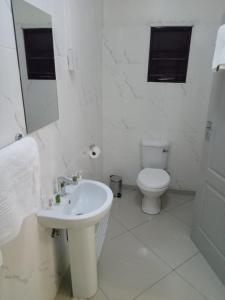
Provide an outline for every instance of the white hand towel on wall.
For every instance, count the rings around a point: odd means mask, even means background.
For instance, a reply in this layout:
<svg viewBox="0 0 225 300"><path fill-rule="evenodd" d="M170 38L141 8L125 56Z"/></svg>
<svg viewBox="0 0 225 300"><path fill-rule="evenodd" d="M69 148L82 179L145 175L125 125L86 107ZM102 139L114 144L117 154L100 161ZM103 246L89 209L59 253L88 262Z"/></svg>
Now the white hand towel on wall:
<svg viewBox="0 0 225 300"><path fill-rule="evenodd" d="M217 71L219 67L220 68L225 69L225 25L222 25L219 29L217 34L217 38L215 51L213 61L213 65L212 67L214 71Z"/></svg>
<svg viewBox="0 0 225 300"><path fill-rule="evenodd" d="M0 150L0 246L8 242L18 235L19 232L24 219L29 215L30 215L38 210L40 201L40 165L38 148L34 139L30 137L26 137Z"/></svg>

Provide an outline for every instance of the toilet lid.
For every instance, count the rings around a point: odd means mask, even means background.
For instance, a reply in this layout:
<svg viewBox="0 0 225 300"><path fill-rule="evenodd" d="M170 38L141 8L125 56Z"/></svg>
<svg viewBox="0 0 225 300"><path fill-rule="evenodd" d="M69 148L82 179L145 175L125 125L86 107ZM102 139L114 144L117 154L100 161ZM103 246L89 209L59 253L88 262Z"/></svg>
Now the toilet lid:
<svg viewBox="0 0 225 300"><path fill-rule="evenodd" d="M144 188L160 189L168 186L170 181L170 177L168 173L164 170L163 169L145 168L147 169L143 169L139 174L137 180Z"/></svg>

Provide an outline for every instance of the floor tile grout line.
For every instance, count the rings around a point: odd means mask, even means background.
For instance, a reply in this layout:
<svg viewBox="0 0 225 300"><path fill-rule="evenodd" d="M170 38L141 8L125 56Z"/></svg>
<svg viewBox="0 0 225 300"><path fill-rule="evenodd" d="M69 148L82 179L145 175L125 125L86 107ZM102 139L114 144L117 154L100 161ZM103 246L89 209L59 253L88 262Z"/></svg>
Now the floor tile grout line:
<svg viewBox="0 0 225 300"><path fill-rule="evenodd" d="M100 289L101 291L107 300L111 300L108 296L104 291L102 287L99 287L99 291Z"/></svg>
<svg viewBox="0 0 225 300"><path fill-rule="evenodd" d="M134 300L135 300L147 291L149 290L161 281L174 272L174 270L171 270L170 272L164 275L158 280L152 284L147 288L145 289L136 296L133 298L131 299Z"/></svg>
<svg viewBox="0 0 225 300"><path fill-rule="evenodd" d="M126 231L121 233L116 235L117 236L111 237L113 238L108 238L109 241L111 241L120 237L123 235L128 233L129 231L128 230Z"/></svg>
<svg viewBox="0 0 225 300"><path fill-rule="evenodd" d="M189 281L179 273L178 273L176 269L173 271L181 278L190 286L196 291L206 300L211 300L199 290Z"/></svg>
<svg viewBox="0 0 225 300"><path fill-rule="evenodd" d="M140 243L144 246L156 256L172 270L174 270L174 267L173 267L160 256L148 245L138 238L138 237L131 231L141 225L137 225L135 228L125 231L127 232L122 233L115 237L111 239L108 240L111 241L112 241L116 239L117 238L121 237L121 236L126 234L129 233ZM149 222L150 221L146 221L146 222L142 224L143 225Z"/></svg>
<svg viewBox="0 0 225 300"><path fill-rule="evenodd" d="M189 200L185 200L181 203L177 204L170 208L164 208L168 211L175 209L176 209L189 203L193 203L194 201L194 199L187 199Z"/></svg>
<svg viewBox="0 0 225 300"><path fill-rule="evenodd" d="M125 228L127 232L129 232L139 227L156 219L158 215L155 216L150 219L143 222L139 224L134 226L134 227L129 228L125 225L121 223L121 222L117 217L113 216L113 217L120 225ZM179 218L175 216L168 211L163 211L163 212L159 214L162 215L166 214L168 215L178 222L182 224L189 229L192 227L186 223Z"/></svg>
<svg viewBox="0 0 225 300"><path fill-rule="evenodd" d="M145 221L140 224L136 225L133 227L129 229L128 228L128 232L129 232L139 227L140 226L144 225L150 222L150 220L147 220Z"/></svg>
<svg viewBox="0 0 225 300"><path fill-rule="evenodd" d="M168 214L172 217L186 226L189 227L188 225L181 220L177 218L171 214L170 214L170 210L171 211L179 207L188 203L188 202L195 201L193 200L185 200L183 203L175 205L174 207L169 209L165 209L165 208L161 210L161 215L166 213L167 214ZM158 215L152 216L152 218L145 221L144 222L134 226L135 227L129 228L124 224L121 221L118 217L112 214L110 215L122 226L128 231L132 230L139 226L143 225L148 222L155 219ZM141 207L140 208L141 210Z"/></svg>
<svg viewBox="0 0 225 300"><path fill-rule="evenodd" d="M176 219L184 224L190 228L192 226L186 223L180 218L172 214L174 213L171 212L177 208L181 207L187 204L187 201L186 203L179 205L179 206L172 209L166 211L168 214L176 218ZM189 199L188 203L190 201Z"/></svg>
<svg viewBox="0 0 225 300"><path fill-rule="evenodd" d="M176 217L172 215L168 212L166 211L165 211L161 212L162 213L156 215L150 219L136 226L131 228L132 229L127 229L129 232L139 227L140 226L147 224L145 223L150 223L151 221L155 221L157 218L157 216L167 215L173 219L177 222L185 226L187 228L185 229L190 229L190 226L189 226L180 220L176 218Z"/></svg>
<svg viewBox="0 0 225 300"><path fill-rule="evenodd" d="M162 211L161 213L156 215L152 215L150 219L149 217L149 219L142 222L141 223L134 226L130 228L129 228L125 225L122 223L121 222L117 217L113 216L114 219L119 222L119 224L123 226L127 231L128 232L129 232L139 227L140 226L141 226L154 220L161 215L168 214L166 211ZM142 213L145 215L148 215L146 214Z"/></svg>
<svg viewBox="0 0 225 300"><path fill-rule="evenodd" d="M188 258L183 262L177 266L175 267L172 266L166 261L153 249L147 244L137 237L132 231L133 230L129 231L127 231L131 233L133 237L134 237L141 243L146 247L152 252L161 260L168 266L173 270L175 270L187 262L191 259L198 254L199 254L199 250L190 257Z"/></svg>
<svg viewBox="0 0 225 300"><path fill-rule="evenodd" d="M210 300L209 298L200 291L187 280L181 275L175 270L177 269L174 269L172 270L168 273L166 274L161 278L147 288L145 289L136 296L133 298L132 299L132 300L136 300L137 299L146 292L151 289L160 282L169 276L173 273L174 273L183 280L192 288L200 295L206 300ZM196 255L192 256L192 259L194 256Z"/></svg>
<svg viewBox="0 0 225 300"><path fill-rule="evenodd" d="M114 216L113 214L111 215L115 220L116 221L128 231L129 229L123 224L121 222L117 216Z"/></svg>
<svg viewBox="0 0 225 300"><path fill-rule="evenodd" d="M175 271L181 267L189 261L200 253L199 250L189 258L187 259L179 265L174 268L174 272Z"/></svg>
<svg viewBox="0 0 225 300"><path fill-rule="evenodd" d="M191 227L192 226L186 223L181 219L179 217L175 216L171 213L168 211L167 213L171 216L175 218L176 220L180 222L186 226L190 229Z"/></svg>
<svg viewBox="0 0 225 300"><path fill-rule="evenodd" d="M129 231L133 229L146 223L150 221L150 220L143 221L142 223L134 226L135 227L129 228L125 225L122 223L121 222L118 218L119 217L115 217L113 214L112 216L115 220L119 222L119 224L123 226L127 231Z"/></svg>
<svg viewBox="0 0 225 300"><path fill-rule="evenodd" d="M108 238L109 241L111 241L122 236L123 235L129 233L131 233L132 230L136 228L149 222L150 221L145 221L145 222L141 224L131 228L132 229L128 229L124 227L124 229L127 231L122 232L119 234L118 234L111 238Z"/></svg>
<svg viewBox="0 0 225 300"><path fill-rule="evenodd" d="M124 229L128 230L128 228L123 224L122 224L120 220L112 214L110 212L110 217L115 220L115 221L119 223L119 225L121 225Z"/></svg>
<svg viewBox="0 0 225 300"><path fill-rule="evenodd" d="M130 232L135 239L140 243L143 245L156 256L165 264L172 270L174 270L173 267L160 256L148 245L146 244L142 241L136 236L132 233L132 231Z"/></svg>
<svg viewBox="0 0 225 300"><path fill-rule="evenodd" d="M164 215L165 214L169 214L165 211L161 211L161 212L160 214L152 215L150 216L153 216L149 219L140 224L136 225L133 227L127 230L129 231L129 232L141 226L151 222L151 221L155 220L160 216Z"/></svg>
<svg viewBox="0 0 225 300"><path fill-rule="evenodd" d="M147 220L131 228L127 228L117 217L113 216L112 216L115 220L116 221L126 229L126 232L120 234L116 236L109 240L117 239L115 238L119 237L128 232L132 234L132 236L138 240L139 242L145 246L163 262L171 269L171 271L160 279L155 283L149 287L133 298L134 300L142 294L147 290L149 289L159 282L164 278L173 272L174 272L178 275L180 275L176 272L176 268L177 269L187 262L199 253L199 252L196 253L183 262L179 265L175 267L175 268L170 265L160 256L148 245L147 245L135 235L134 235L132 231L140 226L141 226L148 223L152 220L154 220L154 218ZM163 210L162 213L170 216L171 218L184 225L185 227L190 228L188 225L178 218L176 216L172 215L172 211L179 207L181 207L185 205L191 201L194 201L192 200L189 200L185 201L181 204L177 205L172 208L168 210ZM197 292L199 292L198 289Z"/></svg>
<svg viewBox="0 0 225 300"><path fill-rule="evenodd" d="M156 216L153 218L147 220L140 224L136 225L135 226L131 228L127 228L118 218L111 215L112 219L114 219L124 230L125 231L121 233L108 240L110 241L120 237L125 234L130 233L137 241L143 245L157 257L159 258L159 260L166 264L171 270L168 270L168 273L164 274L160 279L153 283L148 287L142 290L138 295L134 296L132 296L132 300L138 299L139 297L152 288L171 274L173 273L180 277L183 280L200 295L206 300L210 300L212 298L210 298L202 293L202 292L198 290L198 284L196 287L187 279L181 274L179 274L179 269L200 253L199 251L198 251L190 257L180 264L178 266L174 267L171 266L148 245L144 242L137 236L131 231L133 231L137 228L148 223L149 223L154 220ZM187 205L187 203L192 201L193 203L193 200L187 200L181 204L177 205L172 208L167 210L165 209L161 210L161 215L165 214L169 216L178 222L178 223L183 224L187 227L190 228L190 226L189 226L181 220L172 214L173 211L182 206ZM99 286L99 290L100 290L107 300L111 300L113 298L111 298L105 293L103 288Z"/></svg>
<svg viewBox="0 0 225 300"><path fill-rule="evenodd" d="M190 229L190 226L189 226L182 221L177 218L173 215L168 212L164 212L177 222L181 224L187 228L185 229Z"/></svg>
<svg viewBox="0 0 225 300"><path fill-rule="evenodd" d="M126 231L116 236L109 240L113 240L123 235L124 234L129 232L136 240L145 246L154 254L164 263L169 267L171 271L161 278L156 282L144 290L139 294L132 299L136 299L147 290L150 289L156 284L173 272L174 272L178 275L179 275L176 271L178 268L187 262L192 258L198 254L198 252L193 255L178 266L175 267L175 268L170 265L160 256L148 245L147 245L142 241L135 235L134 235L132 231L140 226L141 226L148 223L152 220L154 220L154 218L145 221L131 228L129 228L120 221L120 219L115 216L112 215L112 219L113 217ZM181 220L173 215L172 216L172 211L179 207L181 207L194 200L186 200L181 204L177 205L172 208L167 210L165 209L161 212L164 214L168 215L175 220L180 223L184 225L188 228L189 226Z"/></svg>
<svg viewBox="0 0 225 300"><path fill-rule="evenodd" d="M165 210L167 212L171 211L177 208L187 204L187 203L195 201L193 200L195 199L191 200L186 200L183 202L172 207L168 209L169 208L165 209L167 208L162 209Z"/></svg>

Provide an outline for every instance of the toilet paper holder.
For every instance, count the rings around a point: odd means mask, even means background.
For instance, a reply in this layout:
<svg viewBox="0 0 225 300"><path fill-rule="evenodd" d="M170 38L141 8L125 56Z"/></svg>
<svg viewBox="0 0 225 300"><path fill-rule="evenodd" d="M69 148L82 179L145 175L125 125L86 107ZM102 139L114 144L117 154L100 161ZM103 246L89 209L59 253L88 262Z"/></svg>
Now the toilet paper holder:
<svg viewBox="0 0 225 300"><path fill-rule="evenodd" d="M94 158L98 158L98 157L101 153L101 149L95 144L91 144L89 147L89 153L88 151L89 157L93 159Z"/></svg>
<svg viewBox="0 0 225 300"><path fill-rule="evenodd" d="M89 147L89 150L94 152L91 153L94 155L96 154L94 150L94 148L97 146L95 144L91 144Z"/></svg>
<svg viewBox="0 0 225 300"><path fill-rule="evenodd" d="M21 133L17 133L15 136L15 141L18 141L23 138L23 134Z"/></svg>

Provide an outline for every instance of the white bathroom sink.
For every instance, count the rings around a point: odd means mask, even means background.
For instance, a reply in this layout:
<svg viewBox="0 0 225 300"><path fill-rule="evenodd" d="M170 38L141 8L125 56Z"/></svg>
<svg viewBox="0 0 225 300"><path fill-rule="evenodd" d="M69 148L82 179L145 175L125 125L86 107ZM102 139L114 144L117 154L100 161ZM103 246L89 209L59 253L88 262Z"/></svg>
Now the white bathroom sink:
<svg viewBox="0 0 225 300"><path fill-rule="evenodd" d="M109 211L111 207L112 203L113 196L111 190L104 184L96 181L88 180L82 180L76 185L69 185L65 187L67 195L64 197L62 197L62 203L53 205L50 209L44 209L40 211L37 215L40 223L47 227L51 228L64 229L86 227L97 224Z"/></svg>
<svg viewBox="0 0 225 300"><path fill-rule="evenodd" d="M101 219L109 213L113 199L112 191L104 184L96 181L88 180L82 180L76 185L69 185L65 187L66 191L66 196L62 197L60 204L54 205L50 208L41 210L37 215L39 222L47 228L67 229L70 260L70 266L72 282L73 296L77 298L87 299L95 295L98 289L97 272L96 239L95 226Z"/></svg>

